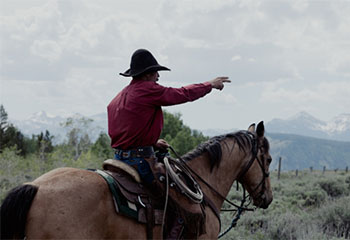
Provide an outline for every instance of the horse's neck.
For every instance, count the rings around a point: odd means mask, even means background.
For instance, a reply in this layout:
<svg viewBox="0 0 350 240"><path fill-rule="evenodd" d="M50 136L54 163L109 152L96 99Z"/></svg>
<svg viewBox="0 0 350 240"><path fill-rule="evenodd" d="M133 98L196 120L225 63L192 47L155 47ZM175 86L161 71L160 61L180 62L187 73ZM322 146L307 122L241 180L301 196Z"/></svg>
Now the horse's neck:
<svg viewBox="0 0 350 240"><path fill-rule="evenodd" d="M190 167L217 191L223 196L227 196L230 190L232 185L242 168L242 167L247 160L246 160L249 156L238 148L237 144L234 144L234 140L228 139L230 140L225 140L226 144L222 142L222 158L221 162L219 166L215 166L211 172L209 157L206 153L192 160L188 163ZM201 186L203 191L213 202L218 209L220 209L222 205L224 200L208 187L199 180L198 181Z"/></svg>

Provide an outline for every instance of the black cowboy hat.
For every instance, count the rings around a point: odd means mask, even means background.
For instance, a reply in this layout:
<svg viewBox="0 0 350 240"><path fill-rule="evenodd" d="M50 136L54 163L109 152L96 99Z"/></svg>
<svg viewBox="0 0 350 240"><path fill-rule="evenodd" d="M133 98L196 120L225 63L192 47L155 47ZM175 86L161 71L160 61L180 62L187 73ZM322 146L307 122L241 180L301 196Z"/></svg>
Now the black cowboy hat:
<svg viewBox="0 0 350 240"><path fill-rule="evenodd" d="M155 58L154 57L148 50L142 49L137 49L133 54L131 59L130 68L126 71L124 73L120 73L120 75L127 77L132 77L137 76L143 73L150 72L152 72L164 70L170 71L170 69L166 67L159 65Z"/></svg>

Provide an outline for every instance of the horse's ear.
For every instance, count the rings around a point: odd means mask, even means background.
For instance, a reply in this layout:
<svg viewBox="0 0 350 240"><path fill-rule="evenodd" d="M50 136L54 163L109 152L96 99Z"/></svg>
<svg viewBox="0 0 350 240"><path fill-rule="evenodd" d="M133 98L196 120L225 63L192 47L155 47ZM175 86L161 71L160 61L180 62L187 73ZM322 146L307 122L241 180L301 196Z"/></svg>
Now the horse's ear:
<svg viewBox="0 0 350 240"><path fill-rule="evenodd" d="M262 121L258 124L257 129L257 134L259 137L263 137L264 135L265 130L263 121Z"/></svg>
<svg viewBox="0 0 350 240"><path fill-rule="evenodd" d="M255 133L255 123L254 123L250 125L248 129L249 132Z"/></svg>

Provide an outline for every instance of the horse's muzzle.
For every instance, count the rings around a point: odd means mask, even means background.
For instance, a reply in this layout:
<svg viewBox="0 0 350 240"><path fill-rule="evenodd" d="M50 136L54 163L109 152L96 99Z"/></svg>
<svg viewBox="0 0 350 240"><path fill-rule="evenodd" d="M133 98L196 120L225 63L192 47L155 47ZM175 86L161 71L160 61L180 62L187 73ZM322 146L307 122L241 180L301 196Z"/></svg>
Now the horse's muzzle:
<svg viewBox="0 0 350 240"><path fill-rule="evenodd" d="M267 209L270 204L271 203L273 199L272 195L270 196L266 196L266 194L264 194L258 199L254 199L253 201L255 206L259 208Z"/></svg>

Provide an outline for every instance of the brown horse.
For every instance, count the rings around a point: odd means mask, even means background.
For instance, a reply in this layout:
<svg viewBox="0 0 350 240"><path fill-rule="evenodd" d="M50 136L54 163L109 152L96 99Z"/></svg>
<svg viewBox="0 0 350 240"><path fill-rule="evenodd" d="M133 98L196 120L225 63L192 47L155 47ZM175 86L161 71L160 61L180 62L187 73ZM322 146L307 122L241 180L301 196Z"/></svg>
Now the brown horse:
<svg viewBox="0 0 350 240"><path fill-rule="evenodd" d="M146 225L116 213L109 189L104 179L99 175L91 171L71 168L59 168L46 173L32 182L27 183L12 190L1 205L1 238L51 239L102 239L106 238L115 239L146 239ZM213 202L216 209L220 209L224 200L220 195L226 196L229 192L234 181L237 180L242 183L249 193L256 207L267 208L272 200L272 194L268 172L269 166L272 159L269 153L269 144L264 135L264 126L262 121L255 132L255 124L251 125L248 130L216 137L211 139L183 157L187 162L188 166L196 172L202 179L198 180L205 195ZM220 229L220 222L213 208L206 207L206 234L199 236L204 239L217 239ZM161 226L156 226L154 237L161 238ZM202 180L206 181L216 192L202 182Z"/></svg>

